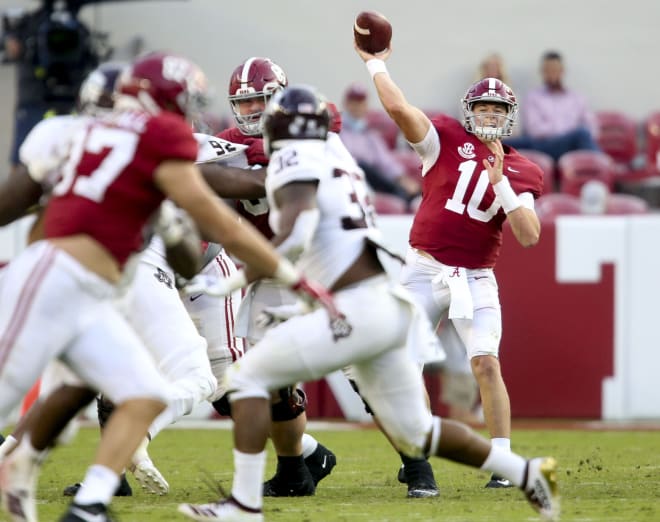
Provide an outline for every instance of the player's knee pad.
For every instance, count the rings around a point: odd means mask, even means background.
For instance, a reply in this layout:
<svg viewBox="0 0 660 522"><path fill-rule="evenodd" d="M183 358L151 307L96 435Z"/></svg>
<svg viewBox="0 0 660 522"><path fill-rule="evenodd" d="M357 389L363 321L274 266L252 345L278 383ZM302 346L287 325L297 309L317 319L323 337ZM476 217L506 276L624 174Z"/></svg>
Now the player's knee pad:
<svg viewBox="0 0 660 522"><path fill-rule="evenodd" d="M305 411L307 403L306 395L303 390L290 387L279 389L279 396L281 400L275 403L271 404L271 416L273 421L278 422L293 420L301 415Z"/></svg>
<svg viewBox="0 0 660 522"><path fill-rule="evenodd" d="M221 398L211 403L214 408L219 415L223 416L227 416L231 417L231 406L228 398L228 394L226 392Z"/></svg>
<svg viewBox="0 0 660 522"><path fill-rule="evenodd" d="M374 415L373 411L368 403L360 393L359 388L357 384L353 379L349 379L349 382L352 388L360 397L364 405L365 409L365 410L368 414L373 416Z"/></svg>
<svg viewBox="0 0 660 522"><path fill-rule="evenodd" d="M103 395L99 395L96 400L97 400L97 414L100 427L102 428L104 427L115 408L115 404Z"/></svg>

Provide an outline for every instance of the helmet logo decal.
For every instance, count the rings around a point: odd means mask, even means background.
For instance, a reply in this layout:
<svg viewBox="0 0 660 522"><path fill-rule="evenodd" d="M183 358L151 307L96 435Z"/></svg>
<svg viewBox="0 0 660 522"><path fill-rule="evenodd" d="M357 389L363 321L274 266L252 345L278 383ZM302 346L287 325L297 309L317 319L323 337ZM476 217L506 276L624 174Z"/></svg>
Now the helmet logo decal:
<svg viewBox="0 0 660 522"><path fill-rule="evenodd" d="M474 147L473 143L465 142L462 147L458 147L457 149L460 156L466 159L472 159L476 157L476 155L474 151Z"/></svg>
<svg viewBox="0 0 660 522"><path fill-rule="evenodd" d="M271 69L273 73L276 77L278 82L281 84L285 84L287 83L287 79L285 74L281 67L279 65L272 63L271 65Z"/></svg>
<svg viewBox="0 0 660 522"><path fill-rule="evenodd" d="M188 61L177 56L170 56L165 57L163 60L163 65L162 74L165 79L181 83L185 82L190 71L190 66Z"/></svg>

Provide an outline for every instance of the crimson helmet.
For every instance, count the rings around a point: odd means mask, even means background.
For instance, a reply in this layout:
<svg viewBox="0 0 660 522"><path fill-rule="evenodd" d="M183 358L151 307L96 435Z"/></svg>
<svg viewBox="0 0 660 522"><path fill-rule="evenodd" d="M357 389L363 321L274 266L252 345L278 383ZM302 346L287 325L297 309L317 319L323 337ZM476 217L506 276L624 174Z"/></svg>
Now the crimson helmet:
<svg viewBox="0 0 660 522"><path fill-rule="evenodd" d="M160 52L154 52L139 58L122 72L116 84L116 92L121 97L127 96L134 99L142 109L154 114L164 111L178 114L190 120L198 112L205 102L207 90L207 83L205 75L197 65L185 58L172 54Z"/></svg>
<svg viewBox="0 0 660 522"><path fill-rule="evenodd" d="M98 114L112 109L114 105L114 90L117 79L121 73L127 66L127 64L118 62L108 62L101 64L88 75L82 83L78 95L77 108L79 112L87 114Z"/></svg>
<svg viewBox="0 0 660 522"><path fill-rule="evenodd" d="M262 114L261 110L247 114L240 114L239 102L260 98L266 103L275 92L279 91L288 85L288 80L282 68L267 58L251 57L237 67L232 74L230 80L228 97L237 126L244 135L261 135L260 123Z"/></svg>
<svg viewBox="0 0 660 522"><path fill-rule="evenodd" d="M298 85L285 88L274 95L264 111L262 125L265 151L269 156L281 143L293 140L326 140L330 124L330 115L326 99L312 87L304 85Z"/></svg>
<svg viewBox="0 0 660 522"><path fill-rule="evenodd" d="M517 119L518 106L515 95L510 87L500 80L495 78L485 78L473 84L467 91L461 101L464 115L464 126L466 130L485 140L490 141L506 136L510 136ZM498 117L497 127L483 125L482 115L475 115L473 111L473 105L478 102L500 103L507 108L507 115Z"/></svg>

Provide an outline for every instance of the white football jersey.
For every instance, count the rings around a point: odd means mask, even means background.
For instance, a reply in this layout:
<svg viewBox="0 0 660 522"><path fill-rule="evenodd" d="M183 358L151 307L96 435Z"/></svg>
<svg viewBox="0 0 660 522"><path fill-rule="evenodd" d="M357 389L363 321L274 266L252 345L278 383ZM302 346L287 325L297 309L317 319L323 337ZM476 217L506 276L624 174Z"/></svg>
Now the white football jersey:
<svg viewBox="0 0 660 522"><path fill-rule="evenodd" d="M331 134L328 141L296 141L273 153L267 170L266 189L270 210L269 223L274 232L278 234L280 214L274 198L276 190L292 182L313 180L318 181L317 204L320 214L320 220L310 245L297 261L297 267L307 276L329 287L352 265L362 252L367 238L378 241L378 232L374 225L374 210L368 199L368 189L362 172L341 142L335 142L336 135Z"/></svg>
<svg viewBox="0 0 660 522"><path fill-rule="evenodd" d="M19 150L20 161L26 166L30 176L34 181L43 185L45 192L49 192L57 182L61 174L60 169L69 156L71 148L72 138L76 132L86 126L91 118L87 116L62 115L48 118L41 121L32 129L23 142Z"/></svg>

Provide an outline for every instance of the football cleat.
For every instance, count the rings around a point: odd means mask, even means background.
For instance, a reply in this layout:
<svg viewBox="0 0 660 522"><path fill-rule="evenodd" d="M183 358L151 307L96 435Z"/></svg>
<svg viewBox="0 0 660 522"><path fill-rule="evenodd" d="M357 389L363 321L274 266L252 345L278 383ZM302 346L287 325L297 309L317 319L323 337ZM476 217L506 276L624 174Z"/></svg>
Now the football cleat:
<svg viewBox="0 0 660 522"><path fill-rule="evenodd" d="M555 521L559 520L560 510L560 500L557 476L557 463L555 459L547 457L548 458L537 458L529 460L527 464L523 489L527 499L535 510L539 512L543 520L550 521Z"/></svg>
<svg viewBox="0 0 660 522"><path fill-rule="evenodd" d="M144 490L152 494L161 495L166 495L169 491L169 484L162 475L150 459L146 459L131 467L131 470L136 480Z"/></svg>
<svg viewBox="0 0 660 522"><path fill-rule="evenodd" d="M314 481L314 484L317 485L324 478L331 473L332 469L336 466L336 457L334 453L319 443L315 451L311 455L304 459L305 464L310 472Z"/></svg>
<svg viewBox="0 0 660 522"><path fill-rule="evenodd" d="M193 504L180 504L178 508L179 512L196 521L223 522L263 522L264 518L261 509L252 509L242 505L231 497L229 499L214 503L197 505Z"/></svg>
<svg viewBox="0 0 660 522"><path fill-rule="evenodd" d="M120 497L127 497L133 495L132 489L129 483L126 478L125 474L120 475L120 482L113 496ZM63 496L74 497L83 484L81 483L76 483L71 485L64 488L63 492Z"/></svg>
<svg viewBox="0 0 660 522"><path fill-rule="evenodd" d="M68 509L59 522L114 522L110 517L107 506L101 503L97 503L88 505L82 505L74 502L70 504Z"/></svg>
<svg viewBox="0 0 660 522"><path fill-rule="evenodd" d="M408 488L407 495L408 498L426 498L439 496L439 490L435 481L432 469L430 465L426 459L413 460L409 459L406 464L401 466L397 474L397 480L402 483L407 484Z"/></svg>
<svg viewBox="0 0 660 522"><path fill-rule="evenodd" d="M8 515L10 520L14 522L38 522L35 493L37 484L40 466L38 460L33 458L17 458L15 453L6 457L0 466L0 491L2 507Z"/></svg>
<svg viewBox="0 0 660 522"><path fill-rule="evenodd" d="M314 479L310 471L306 465L302 457L284 457L278 456L278 460L276 472L274 476L263 484L263 495L271 497L288 497L309 496L314 495L316 487Z"/></svg>
<svg viewBox="0 0 660 522"><path fill-rule="evenodd" d="M484 486L487 488L509 488L514 486L509 480L499 476L493 473L488 483Z"/></svg>

